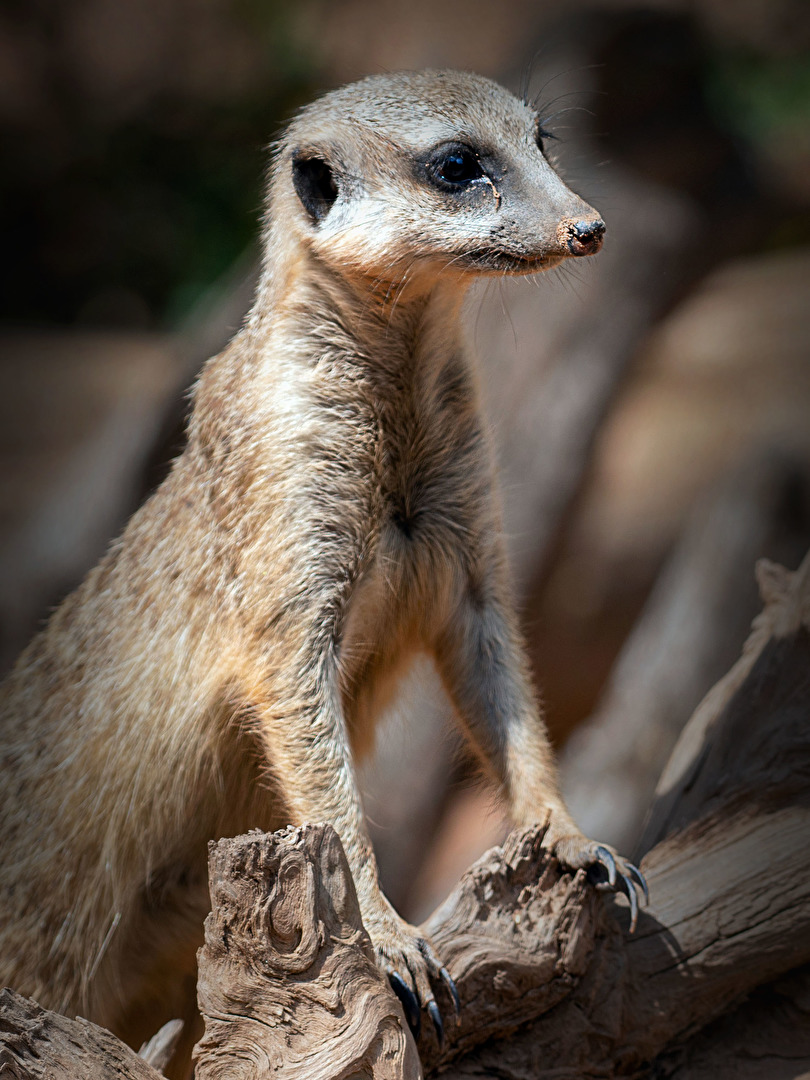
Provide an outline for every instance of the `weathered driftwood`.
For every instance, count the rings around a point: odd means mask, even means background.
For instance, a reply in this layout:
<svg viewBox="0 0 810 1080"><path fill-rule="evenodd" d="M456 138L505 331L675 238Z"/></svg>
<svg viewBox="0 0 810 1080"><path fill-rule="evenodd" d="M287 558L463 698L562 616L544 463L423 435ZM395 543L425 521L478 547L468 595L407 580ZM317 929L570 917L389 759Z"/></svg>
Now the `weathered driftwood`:
<svg viewBox="0 0 810 1080"><path fill-rule="evenodd" d="M702 823L657 849L647 868L653 895L661 898L642 918L636 938L629 937L585 878L563 874L541 848L542 829L513 834L503 849L493 849L472 869L426 927L455 976L462 1008L455 1024L450 1000L440 1000L448 1028L445 1048L440 1048L430 1024L425 1022L419 1048L426 1071L449 1065L449 1076L547 1077L606 1076L640 1067L690 1029L703 1026L754 987L810 958L810 883L802 872L810 815L803 807L766 815L748 814ZM410 1040L395 998L377 981L336 837L328 826L310 826L271 837L257 834L218 844L212 863L217 885L200 966L201 998L207 1033L198 1048L198 1077L222 1080L267 1075L284 1062L284 1076L341 1077L417 1076ZM767 879L751 872L765 849L771 856ZM262 882L271 898L262 900Z"/></svg>
<svg viewBox="0 0 810 1080"><path fill-rule="evenodd" d="M270 835L257 832L212 844L209 858L212 910L205 923L205 944L199 955L198 1000L206 1031L195 1050L197 1080L272 1076L283 1066L284 1078L373 1077L383 1080L418 1077L420 1064L402 1010L375 962L370 941L362 925L355 888L340 841L330 825L309 825Z"/></svg>
<svg viewBox="0 0 810 1080"><path fill-rule="evenodd" d="M740 661L697 710L668 771L652 826L663 836L644 861L653 900L630 937L624 900L599 895L582 875L565 875L541 847L543 827L514 834L470 869L449 898L425 925L458 985L462 1008L456 1020L446 992L438 999L447 1025L443 1047L429 1022L423 1022L419 1050L425 1070L455 1079L494 1076L504 1080L647 1075L648 1064L657 1058L657 1075L689 1076L689 1062L729 1078L746 1045L780 1063L779 1080L798 1078L808 1053L799 1031L785 1049L787 1004L798 1017L807 1013L806 974L783 975L810 962L810 876L806 871L807 836L810 832L810 556L795 575L765 563L758 573L766 605ZM212 909L200 958L200 1003L207 1029L197 1048L198 1080L238 1080L275 1075L325 1078L415 1077L420 1067L399 1004L375 966L342 848L331 827L312 825L271 835L255 833L211 846ZM144 1063L100 1046L98 1030L80 1021L70 1032L80 1064L72 1073L45 1070L49 1017L38 1009L37 1063L30 1066L31 1020L15 1021L8 1010L0 1015L0 1053L14 1053L12 1078L71 1075L155 1077ZM710 1040L696 1033L726 1012L713 1029L728 1055L719 1065ZM88 1065L90 1051L114 1056L105 1073ZM55 1017L57 1033L73 1022ZM757 1022L756 1038L741 1026Z"/></svg>
<svg viewBox="0 0 810 1080"><path fill-rule="evenodd" d="M109 1032L81 1018L72 1019L44 1009L34 1002L5 989L0 991L0 1079L5 1080L161 1080L160 1074L132 1050Z"/></svg>

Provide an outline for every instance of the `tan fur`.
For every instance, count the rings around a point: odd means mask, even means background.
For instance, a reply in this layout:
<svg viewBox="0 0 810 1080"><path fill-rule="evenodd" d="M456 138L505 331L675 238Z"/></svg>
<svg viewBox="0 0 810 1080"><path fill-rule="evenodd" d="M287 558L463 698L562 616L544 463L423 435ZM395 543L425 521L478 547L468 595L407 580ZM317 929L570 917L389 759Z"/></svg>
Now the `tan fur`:
<svg viewBox="0 0 810 1080"><path fill-rule="evenodd" d="M484 78L446 71L377 77L339 90L302 111L279 144L269 187L263 274L252 313L229 347L205 366L195 392L187 447L168 478L22 656L2 689L0 980L50 1007L82 1014L135 1041L184 1008L207 904L205 843L214 837L308 821L332 821L341 836L355 877L364 918L384 966L401 971L427 1001L438 961L380 893L355 781L354 761L373 744L374 725L404 665L417 649L433 654L466 733L521 824L550 815L549 842L571 866L592 862L592 850L562 805L508 592L491 464L470 364L462 351L459 314L466 286L475 274L541 270L567 254L568 223L596 215L563 185L535 144L533 109ZM425 181L425 155L444 140L462 140L499 165L459 196ZM311 220L291 180L293 154L323 158L331 168L339 196L322 221Z"/></svg>

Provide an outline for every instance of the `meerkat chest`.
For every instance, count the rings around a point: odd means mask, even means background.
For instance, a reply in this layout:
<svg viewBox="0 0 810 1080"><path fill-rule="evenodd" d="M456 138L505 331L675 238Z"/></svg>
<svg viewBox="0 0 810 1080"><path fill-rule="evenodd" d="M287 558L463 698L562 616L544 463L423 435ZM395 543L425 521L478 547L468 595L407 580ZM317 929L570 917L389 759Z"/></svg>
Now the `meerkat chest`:
<svg viewBox="0 0 810 1080"><path fill-rule="evenodd" d="M476 529L487 487L487 471L480 444L477 418L461 417L433 407L411 417L400 418L395 430L384 433L384 467L381 479L383 514L381 536L389 554L411 560L459 553Z"/></svg>
<svg viewBox="0 0 810 1080"><path fill-rule="evenodd" d="M438 431L420 429L407 433L403 425L397 441L389 444L386 467L380 475L380 518L376 541L349 600L340 646L345 712L359 753L412 655L423 649L430 651L435 635L456 606L480 556L488 486L486 468L474 443L460 438L457 430L441 437Z"/></svg>
<svg viewBox="0 0 810 1080"><path fill-rule="evenodd" d="M382 426L382 465L379 477L381 516L374 568L384 576L401 609L411 602L424 612L445 595L447 588L463 582L467 565L475 558L484 521L488 520L491 484L490 467L477 410L462 374L451 368L431 385L422 398L401 406Z"/></svg>

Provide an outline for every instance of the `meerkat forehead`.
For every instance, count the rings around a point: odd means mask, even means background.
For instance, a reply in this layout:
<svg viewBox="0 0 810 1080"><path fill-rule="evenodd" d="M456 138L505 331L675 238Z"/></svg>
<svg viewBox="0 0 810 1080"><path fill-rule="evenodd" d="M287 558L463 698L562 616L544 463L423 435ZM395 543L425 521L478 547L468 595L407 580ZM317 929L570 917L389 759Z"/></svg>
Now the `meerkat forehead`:
<svg viewBox="0 0 810 1080"><path fill-rule="evenodd" d="M537 117L532 108L496 82L477 74L448 70L424 70L372 76L334 91L303 109L291 129L291 134L303 134L312 139L332 135L337 124L361 127L389 141L416 148L444 139L465 136L477 140L489 138L512 143L533 140Z"/></svg>

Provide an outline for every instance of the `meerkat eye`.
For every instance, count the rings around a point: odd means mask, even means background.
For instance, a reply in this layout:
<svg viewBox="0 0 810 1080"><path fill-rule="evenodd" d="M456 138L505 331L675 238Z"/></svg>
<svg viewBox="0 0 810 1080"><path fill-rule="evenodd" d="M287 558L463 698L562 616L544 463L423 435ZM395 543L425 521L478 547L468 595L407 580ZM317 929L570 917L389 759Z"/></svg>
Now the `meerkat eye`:
<svg viewBox="0 0 810 1080"><path fill-rule="evenodd" d="M301 203L313 221L318 224L327 216L338 196L338 188L331 168L327 162L320 158L294 154L292 162L292 175L294 187Z"/></svg>
<svg viewBox="0 0 810 1080"><path fill-rule="evenodd" d="M461 146L441 147L433 156L428 165L428 175L443 186L457 188L474 182L484 177L484 172L475 153L467 147Z"/></svg>
<svg viewBox="0 0 810 1080"><path fill-rule="evenodd" d="M437 173L444 182L457 184L466 183L479 178L483 175L480 165L471 151L465 150L459 150L448 153L437 165Z"/></svg>

